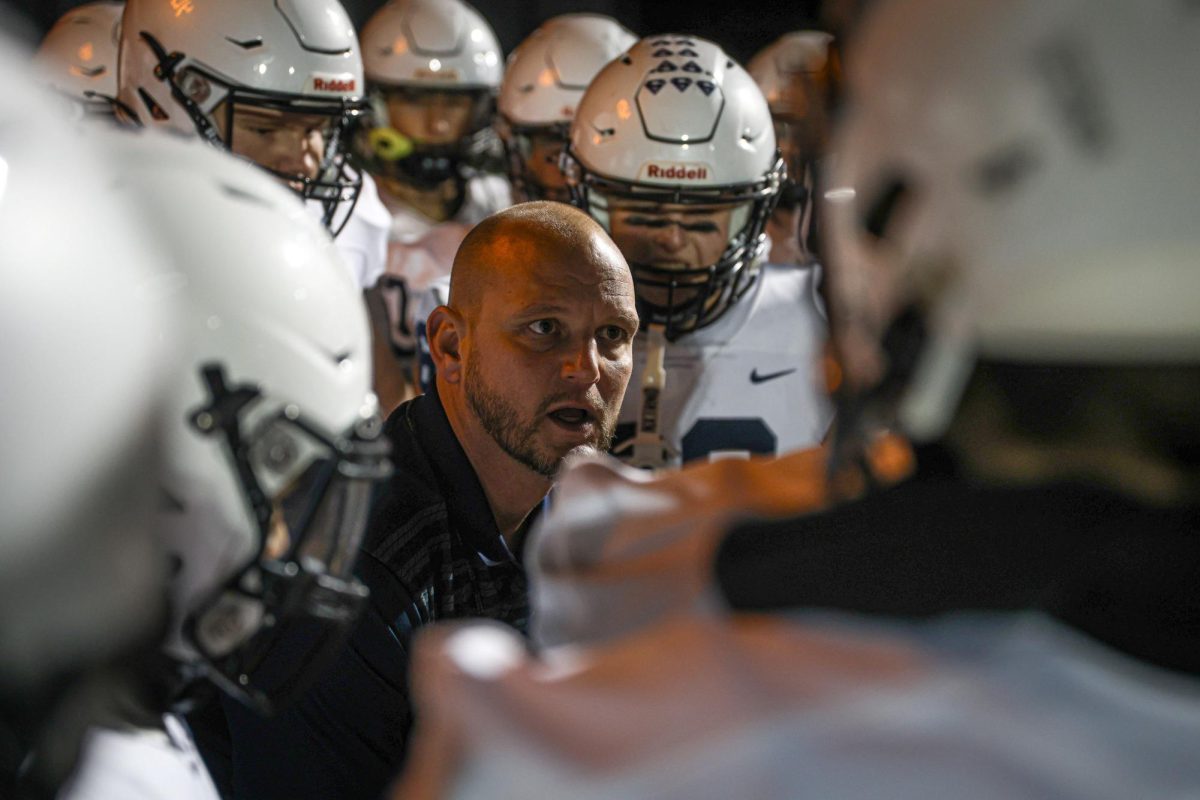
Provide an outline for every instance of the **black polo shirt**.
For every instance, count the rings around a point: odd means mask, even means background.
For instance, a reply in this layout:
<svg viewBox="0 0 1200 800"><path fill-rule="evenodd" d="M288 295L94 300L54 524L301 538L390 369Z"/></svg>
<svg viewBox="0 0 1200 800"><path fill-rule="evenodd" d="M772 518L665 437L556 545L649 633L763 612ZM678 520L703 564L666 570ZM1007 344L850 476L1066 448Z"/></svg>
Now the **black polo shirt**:
<svg viewBox="0 0 1200 800"><path fill-rule="evenodd" d="M413 715L408 700L408 666L411 638L416 628L441 619L484 617L506 622L524 633L529 615L526 577L523 566L501 537L480 482L450 426L436 393L429 393L400 406L388 420L385 431L392 443L396 473L377 500L361 554L357 573L371 590L369 605L341 658L297 704L275 720L263 720L232 702L225 703L232 737L232 778L236 798L377 798L401 768Z"/></svg>

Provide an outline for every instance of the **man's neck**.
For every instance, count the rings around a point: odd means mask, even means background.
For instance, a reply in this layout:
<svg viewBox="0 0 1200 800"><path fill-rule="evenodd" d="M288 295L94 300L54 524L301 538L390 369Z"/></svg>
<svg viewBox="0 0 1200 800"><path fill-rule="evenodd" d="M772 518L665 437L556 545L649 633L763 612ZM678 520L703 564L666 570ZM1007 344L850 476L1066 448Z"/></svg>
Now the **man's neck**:
<svg viewBox="0 0 1200 800"><path fill-rule="evenodd" d="M441 395L442 404L451 427L478 477L499 530L505 541L511 546L531 513L542 501L551 488L552 480L514 459L498 445L466 407L459 393L450 391Z"/></svg>

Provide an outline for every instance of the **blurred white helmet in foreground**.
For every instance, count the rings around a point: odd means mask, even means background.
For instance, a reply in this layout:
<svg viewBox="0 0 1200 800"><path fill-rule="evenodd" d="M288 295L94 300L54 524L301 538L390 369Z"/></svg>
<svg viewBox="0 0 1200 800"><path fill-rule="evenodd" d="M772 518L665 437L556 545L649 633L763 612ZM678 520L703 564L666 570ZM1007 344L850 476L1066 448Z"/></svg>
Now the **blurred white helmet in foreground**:
<svg viewBox="0 0 1200 800"><path fill-rule="evenodd" d="M509 57L498 100L498 127L509 161L509 174L514 186L528 199L552 199L565 201L568 196L559 164L562 149L567 142L571 120L586 88L602 68L636 42L636 37L613 18L594 14L574 13L557 16L546 21L523 41Z"/></svg>
<svg viewBox="0 0 1200 800"><path fill-rule="evenodd" d="M114 0L101 0L84 4L70 10L57 21L40 44L35 60L49 85L72 99L86 115L112 119L117 91L117 55L123 4Z"/></svg>
<svg viewBox="0 0 1200 800"><path fill-rule="evenodd" d="M173 587L177 608L168 651L228 692L264 711L288 700L338 647L356 617L367 590L351 575L374 481L386 476L388 464L371 383L369 332L360 291L342 264L331 239L291 193L253 167L200 144L143 136L127 137L122 150L120 194L140 201L171 255L160 276L182 307L176 318L182 346L170 409L161 529L181 565ZM303 637L308 656L272 659L278 637Z"/></svg>
<svg viewBox="0 0 1200 800"><path fill-rule="evenodd" d="M0 98L0 369L4 414L0 416L0 675L0 725L37 752L30 780L53 788L73 762L81 733L111 699L124 670L115 665L131 651L155 650L165 614L168 561L157 545L152 516L158 500L158 442L168 383L169 338L163 334L174 314L150 284L158 257L151 235L121 199L111 197L105 157L71 125L58 101L1 40L0 66L11 80Z"/></svg>
<svg viewBox="0 0 1200 800"><path fill-rule="evenodd" d="M919 440L939 436L949 421L976 356L1028 363L1130 364L1196 362L1200 355L1200 239L1195 204L1200 178L1200 107L1192 97L1200 76L1200 7L1162 0L1131 5L1120 0L991 3L983 0L899 0L881 5L849 53L846 116L834 141L835 169L829 184L826 235L833 303L832 321L849 388L861 392L881 383L901 390L900 421Z"/></svg>

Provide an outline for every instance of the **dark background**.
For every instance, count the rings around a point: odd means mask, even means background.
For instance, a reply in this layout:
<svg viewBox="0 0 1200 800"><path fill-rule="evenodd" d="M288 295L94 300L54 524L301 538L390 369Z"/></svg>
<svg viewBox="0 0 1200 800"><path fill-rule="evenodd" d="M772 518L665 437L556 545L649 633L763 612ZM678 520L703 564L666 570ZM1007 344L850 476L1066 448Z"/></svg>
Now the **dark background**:
<svg viewBox="0 0 1200 800"><path fill-rule="evenodd" d="M557 14L580 11L603 13L616 18L638 35L671 32L689 33L713 40L741 62L747 61L756 51L788 31L819 26L819 0L752 0L743 3L676 0L471 0L471 4L485 16L494 28L506 55L542 21ZM65 10L81 4L84 0L9 0L8 5L27 18L25 38L39 38ZM359 28L383 4L382 0L341 0Z"/></svg>

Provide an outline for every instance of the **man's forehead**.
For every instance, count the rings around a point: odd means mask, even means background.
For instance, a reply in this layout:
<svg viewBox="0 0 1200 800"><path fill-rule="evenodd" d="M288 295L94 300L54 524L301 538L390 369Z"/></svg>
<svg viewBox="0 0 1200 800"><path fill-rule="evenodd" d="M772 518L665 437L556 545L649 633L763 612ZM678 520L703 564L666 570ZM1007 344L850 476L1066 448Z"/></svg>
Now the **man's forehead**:
<svg viewBox="0 0 1200 800"><path fill-rule="evenodd" d="M490 295L501 301L505 313L519 313L525 309L549 309L553 307L560 311L607 306L615 310L633 307L633 285L627 268L623 262L605 258L590 257L581 251L576 258L544 258L518 265L510 265L506 275L497 275L499 287Z"/></svg>

